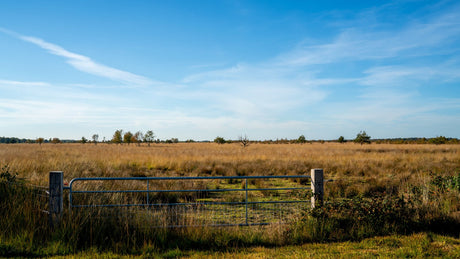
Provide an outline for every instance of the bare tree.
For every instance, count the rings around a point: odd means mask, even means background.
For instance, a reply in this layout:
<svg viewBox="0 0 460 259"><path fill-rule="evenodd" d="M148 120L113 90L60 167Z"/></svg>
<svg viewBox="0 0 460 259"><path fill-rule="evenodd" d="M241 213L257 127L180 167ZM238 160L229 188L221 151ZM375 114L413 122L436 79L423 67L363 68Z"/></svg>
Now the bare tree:
<svg viewBox="0 0 460 259"><path fill-rule="evenodd" d="M241 134L238 139L238 140L241 144L243 148L244 148L250 145L250 141L247 136L248 135L244 135L244 138Z"/></svg>

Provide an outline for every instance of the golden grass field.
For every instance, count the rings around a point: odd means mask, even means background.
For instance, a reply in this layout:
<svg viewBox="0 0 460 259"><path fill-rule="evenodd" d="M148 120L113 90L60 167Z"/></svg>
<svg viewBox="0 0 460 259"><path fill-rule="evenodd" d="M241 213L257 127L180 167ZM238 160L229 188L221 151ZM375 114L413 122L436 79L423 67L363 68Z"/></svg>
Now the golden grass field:
<svg viewBox="0 0 460 259"><path fill-rule="evenodd" d="M46 186L48 182L48 171L63 171L66 181L79 177L175 176L234 175L279 175L308 174L312 168L323 168L327 179L332 179L336 182L328 183L325 191L330 197L343 196L351 196L357 193L370 192L379 188L385 188L390 192L404 192L409 185L424 184L431 179L433 175L456 175L460 170L460 145L396 144L380 144L362 145L351 143L341 144L337 143L291 144L253 144L245 148L236 143L219 145L214 143L180 143L176 144L131 145L101 144L30 144L0 145L0 164L8 164L11 170L18 173L20 177L27 179L32 184Z"/></svg>
<svg viewBox="0 0 460 259"><path fill-rule="evenodd" d="M113 227L112 222L102 222L106 227L98 240L85 241L85 231L92 231L91 222L84 221L80 227L72 224L63 228L55 241L52 237L47 246L57 245L59 253L71 254L105 243L105 237L113 231L119 234L110 245L116 253L135 245L142 254L149 250L149 242L153 242L159 250L153 249L155 253L170 249L170 238L180 238L179 244L207 244L224 252L179 252L180 256L233 257L252 254L252 258L267 258L256 255L261 251L269 256L283 257L287 247L277 250L254 248L232 252L240 243L255 246L262 244L281 245L301 244L321 240L325 242L337 240L356 240L381 233L407 233L403 224L398 223L398 217L384 200L372 203L377 196L407 200L401 213L421 231L437 229L438 225L444 227L439 233L447 232L455 239L448 241L455 245L444 249L449 256L458 254L460 231L456 234L455 229L449 229L450 223L460 226L460 145L402 144L377 144L363 145L351 143L326 143L308 144L266 144L254 143L245 148L238 144L194 143L125 145L107 144L0 144L0 166L8 165L9 172L18 173L17 177L25 179L28 185L47 186L49 171L64 171L64 182L79 177L179 176L260 175L287 175L310 174L311 168L324 168L325 178L334 180L325 184L325 200L333 201L364 196L365 200L355 200L354 207L362 201L365 205L376 204L387 211L388 218L375 218L379 213L368 214L364 209L359 215L366 217L370 225L365 226L353 225L348 227L346 222L359 223L352 209L330 212L331 220L315 216L306 216L303 223L280 229L235 232L231 229L225 230L213 229L164 232L147 231L128 238L133 229L126 227ZM24 243L21 238L15 237L14 222L2 221L3 225L10 228L9 234L0 235L0 250L3 241L8 248ZM381 231L371 224L383 219L388 230ZM36 226L32 225L26 229L31 237L40 236ZM314 254L305 253L297 246L293 257L300 257ZM74 246L72 241L59 242L68 236L83 243ZM66 228L79 230L81 234L69 235L65 233ZM27 251L47 251L52 248L35 248L33 244ZM337 226L344 226L355 234L343 233ZM55 255L55 252L30 252L39 255ZM417 247L407 252L417 252L415 256L424 256ZM323 227L319 228L309 224L320 220ZM11 214L19 219L23 217L19 210ZM412 237L407 240L403 238L399 243L411 242ZM390 250L380 251L394 257ZM230 243L230 251L222 247ZM422 225L426 223L430 225L426 228Z"/></svg>
<svg viewBox="0 0 460 259"><path fill-rule="evenodd" d="M416 177L423 178L426 174L435 173L450 174L460 170L460 145L376 144L369 145L328 143L322 144L253 144L245 149L237 144L193 143L181 143L177 144L153 144L149 147L145 145L87 144L14 144L0 145L0 163L9 165L11 169L35 184L46 184L48 172L53 170L64 171L66 179L89 176L128 176L141 174L146 176L173 175L276 175L309 173L311 168L323 168L327 178L338 179L371 179L375 181L406 181Z"/></svg>
<svg viewBox="0 0 460 259"><path fill-rule="evenodd" d="M217 175L285 175L308 174L312 168L324 168L325 178L335 180L325 186L326 197L350 197L360 193L366 193L385 190L394 194L405 194L413 185L426 185L434 175L456 175L460 170L460 145L399 144L381 144L361 145L352 143L276 144L253 144L243 149L239 144L191 143L139 145L129 145L103 144L17 144L0 145L0 164L8 164L11 171L19 173L18 177L27 179L31 184L44 186L48 184L48 171L63 171L65 182L77 177L118 177L141 176L194 176ZM460 211L460 202L450 201L451 211Z"/></svg>

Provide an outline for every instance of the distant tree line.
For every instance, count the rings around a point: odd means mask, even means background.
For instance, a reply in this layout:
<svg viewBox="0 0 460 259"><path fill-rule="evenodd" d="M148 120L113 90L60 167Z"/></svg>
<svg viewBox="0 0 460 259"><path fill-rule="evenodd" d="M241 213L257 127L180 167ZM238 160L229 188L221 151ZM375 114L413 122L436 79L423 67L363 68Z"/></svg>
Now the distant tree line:
<svg viewBox="0 0 460 259"><path fill-rule="evenodd" d="M5 143L9 144L18 143L29 143L32 141L28 139L21 139L14 137L0 137L0 143Z"/></svg>
<svg viewBox="0 0 460 259"><path fill-rule="evenodd" d="M139 145L142 143L147 143L150 147L150 144L156 142L154 132L151 130L149 130L144 133L142 131L138 131L134 133L130 131L125 132L121 129L115 131L110 142L112 143L119 144L125 143L129 145L129 144L133 143ZM178 143L178 139L176 139L177 141Z"/></svg>
<svg viewBox="0 0 460 259"><path fill-rule="evenodd" d="M338 143L352 142L360 144L368 144L372 143L381 144L434 144L438 145L443 144L460 144L460 140L456 138L449 138L444 136L440 136L432 138L399 138L373 139L364 131L360 131L354 139L345 139L342 135L338 139L328 140L309 140L304 135L300 135L298 138L292 139L283 138L274 140L249 140L246 135L240 136L235 140L227 140L219 136L212 141L218 144L235 143L240 143L243 147L247 147L252 143L277 144L282 144L329 143L333 142ZM115 131L111 139L107 141L104 136L103 143L128 144L128 145L133 144L139 145L146 142L149 146L153 143L178 143L180 142L178 138L174 138L163 140L157 139L152 129L145 132L139 131L133 133L130 131L124 131L121 129ZM0 144L31 143L43 144L44 143L51 143L55 144L64 143L92 143L96 145L100 143L99 138L99 134L93 134L90 140L83 136L80 140L62 140L56 137L47 139L41 137L34 139L29 139L13 137L0 137ZM197 141L192 139L187 139L184 143L193 143ZM198 141L201 142L211 142L209 141Z"/></svg>
<svg viewBox="0 0 460 259"><path fill-rule="evenodd" d="M377 139L373 140L375 143L380 144L386 143L389 144L438 144L436 145L443 144L460 144L460 140L456 138L448 138L444 136L437 136L439 137L429 138L403 138L381 139Z"/></svg>
<svg viewBox="0 0 460 259"><path fill-rule="evenodd" d="M58 138L52 138L46 139L42 138L32 139L28 139L22 138L22 139L14 137L0 137L0 143L6 144L25 143L36 143L40 144L45 143L55 143L53 144L62 143L75 143L79 141L73 140L62 140Z"/></svg>

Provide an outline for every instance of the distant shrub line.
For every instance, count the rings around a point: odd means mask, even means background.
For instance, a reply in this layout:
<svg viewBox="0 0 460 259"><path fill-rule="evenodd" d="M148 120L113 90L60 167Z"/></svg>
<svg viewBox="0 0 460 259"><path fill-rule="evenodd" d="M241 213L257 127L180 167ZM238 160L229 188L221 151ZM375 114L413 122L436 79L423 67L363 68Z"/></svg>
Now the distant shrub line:
<svg viewBox="0 0 460 259"><path fill-rule="evenodd" d="M42 144L43 143L51 143L55 144L62 143L80 143L84 144L89 142L96 143L105 143L109 144L113 143L117 144L146 143L148 144L153 143L182 143L211 142L210 140L198 141L191 139L189 139L182 141L177 138L172 138L163 140L156 138L151 131L147 131L145 134L139 131L133 134L129 131L122 135L123 131L120 130L115 133L113 138L109 140L105 140L105 138L101 141L98 140L98 134L93 134L93 140L91 141L84 137L79 140L54 138L46 139L42 138L30 139L11 137L0 137L0 144L34 143ZM303 134L296 139L287 139L287 138L263 140L245 140L251 143L272 144L283 144L328 143L338 143L353 142L361 144L368 144L372 143L379 144L434 144L438 145L443 144L460 144L460 139L456 138L450 138L442 136L431 138L400 138L378 139L372 139L364 132L360 132L355 139L348 140L341 136L335 140L308 140ZM241 139L232 140L223 138L218 136L212 141L219 144L234 143L240 143Z"/></svg>

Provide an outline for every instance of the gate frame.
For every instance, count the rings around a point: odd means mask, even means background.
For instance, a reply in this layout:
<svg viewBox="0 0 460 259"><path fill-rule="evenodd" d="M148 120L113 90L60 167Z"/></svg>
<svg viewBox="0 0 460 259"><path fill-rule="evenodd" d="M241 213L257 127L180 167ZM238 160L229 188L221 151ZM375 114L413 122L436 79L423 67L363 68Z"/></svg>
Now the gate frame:
<svg viewBox="0 0 460 259"><path fill-rule="evenodd" d="M123 204L126 206L151 206L156 204L149 204L149 193L156 192L171 192L204 191L208 192L215 191L245 191L245 203L246 224L241 224L246 226L255 224L249 224L248 219L248 204L259 203L257 202L248 202L248 191L267 190L283 190L310 189L306 187L302 188L297 187L293 188L270 188L248 189L248 179L271 179L310 178L312 195L311 200L311 208L322 206L324 193L324 182L323 169L311 169L311 176L303 175L269 176L218 176L188 177L101 177L79 178L75 178L70 181L68 186L64 186L63 179L63 171L54 171L50 172L49 192L50 202L49 204L50 208L50 225L52 228L60 223L62 217L63 207L63 190L69 190L69 211L74 207L91 207L91 205L85 206L72 206L72 193L116 193L141 192L147 194L147 204L139 204L135 205ZM195 189L193 190L150 190L149 185L149 181L168 180L212 180L215 179L236 179L245 180L245 189L226 189L204 190ZM72 184L78 181L95 181L98 180L138 180L147 181L147 190L104 191L72 191ZM115 207L110 205L98 205L98 207ZM266 203L287 203L287 201L283 202L263 202Z"/></svg>

